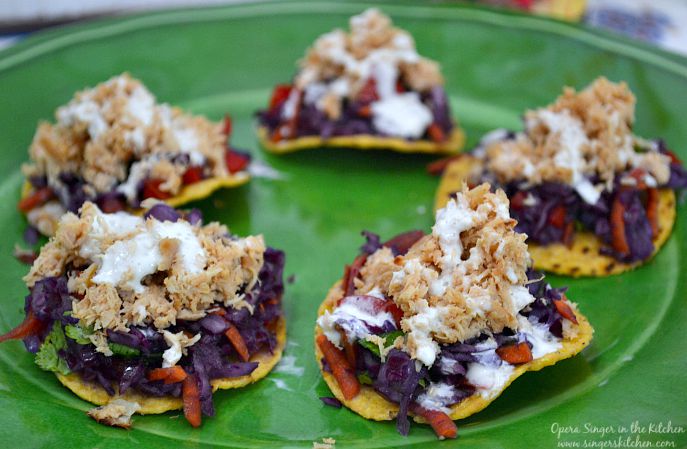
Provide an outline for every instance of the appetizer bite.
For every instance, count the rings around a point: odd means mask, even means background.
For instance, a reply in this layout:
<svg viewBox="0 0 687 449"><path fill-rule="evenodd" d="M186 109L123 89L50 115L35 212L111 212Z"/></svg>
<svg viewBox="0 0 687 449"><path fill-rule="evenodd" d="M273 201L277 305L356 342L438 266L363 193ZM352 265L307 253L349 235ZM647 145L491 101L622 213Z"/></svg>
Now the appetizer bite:
<svg viewBox="0 0 687 449"><path fill-rule="evenodd" d="M437 193L436 208L442 208L464 181L473 186L486 181L505 191L510 200L510 213L517 221L516 230L527 235L534 268L574 276L604 276L629 270L645 262L655 255L670 235L676 216L675 190L687 187L687 173L681 163L662 140L645 140L633 134L635 98L625 83L614 83L600 77L579 93L565 87L563 94L550 106L525 112L523 132L497 130L486 135L470 155L462 155L447 166Z"/></svg>
<svg viewBox="0 0 687 449"><path fill-rule="evenodd" d="M400 235L382 244L375 234L367 233L367 242L354 262L346 268L343 279L335 284L320 307L315 334L316 354L324 379L337 399L349 408L367 419L386 420L396 418L398 431L405 436L409 431L408 415L416 421L429 423L440 438L453 438L458 434L453 420L467 417L481 410L498 397L515 378L530 370L538 370L579 353L591 340L593 331L587 320L566 297L564 288L552 288L540 274L529 269L530 260L524 235L515 231L515 221L508 214L508 199L501 190L491 194L487 183L470 190L465 187L436 214L436 222L429 236L417 231Z"/></svg>
<svg viewBox="0 0 687 449"><path fill-rule="evenodd" d="M214 416L212 396L214 390L242 387L265 376L280 359L285 343L285 323L281 307L284 253L265 246L262 236L235 237L224 226L214 222L203 226L199 211L181 213L162 203L155 205L141 217L122 212L105 214L93 203L86 201L78 214L68 213L61 218L56 233L43 248L24 280L30 292L25 301L26 318L21 325L0 337L0 341L21 338L40 368L55 372L60 382L84 400L102 406L88 412L92 417L105 424L129 427L132 413L153 414L183 408L186 419L194 427L201 425L201 415Z"/></svg>
<svg viewBox="0 0 687 449"><path fill-rule="evenodd" d="M29 223L45 235L53 235L60 217L67 211L77 212L85 201L95 202L104 213L139 208L142 201L148 198L160 199L173 206L209 196L216 189L244 184L249 180L247 169L250 159L247 154L230 148L227 141L231 130L231 121L227 118L224 124L213 123L203 117L190 115L167 104L157 104L154 97L141 82L124 73L96 86L77 93L69 103L57 109L55 124L44 122L39 125L29 150L31 162L22 168L27 180L17 208L27 216Z"/></svg>
<svg viewBox="0 0 687 449"><path fill-rule="evenodd" d="M299 71L290 85L276 85L267 110L259 111L259 139L267 150L276 153L284 153L313 147L346 147L362 149L388 149L404 152L451 153L459 151L464 143L464 134L452 120L447 96L443 87L444 82L438 63L418 55L412 36L406 31L393 27L390 19L376 9L370 9L350 19L350 33L337 29L319 37L299 64Z"/></svg>

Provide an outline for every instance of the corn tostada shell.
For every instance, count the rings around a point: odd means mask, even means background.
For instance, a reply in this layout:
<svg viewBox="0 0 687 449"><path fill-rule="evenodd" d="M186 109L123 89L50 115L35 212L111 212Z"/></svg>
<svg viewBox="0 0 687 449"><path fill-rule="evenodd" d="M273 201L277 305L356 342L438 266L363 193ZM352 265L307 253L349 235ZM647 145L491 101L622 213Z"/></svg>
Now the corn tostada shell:
<svg viewBox="0 0 687 449"><path fill-rule="evenodd" d="M160 414L172 410L181 409L183 406L181 398L167 397L156 397L144 395L130 390L123 395L110 396L103 387L97 384L85 381L79 376L73 373L66 375L56 373L58 380L66 387L82 399L97 405L104 405L114 399L120 398L127 401L139 403L141 408L136 413L143 414ZM286 342L286 323L284 318L280 317L276 325L277 344L273 354L263 350L251 357L250 361L259 363L258 367L249 375L233 378L224 378L211 380L213 391L220 389L229 389L240 388L263 378L271 371L281 358Z"/></svg>
<svg viewBox="0 0 687 449"><path fill-rule="evenodd" d="M559 243L544 246L533 243L528 243L529 252L535 269L576 277L588 276L597 277L603 277L628 271L642 265L645 261L640 261L632 263L623 263L614 258L600 253L603 243L597 236L590 232L576 232L570 246ZM467 181L470 175L479 165L479 161L471 155L464 154L458 157L447 166L442 176L435 197L435 210L442 208L448 202L450 195L459 190L462 183ZM658 234L654 241L654 251L651 257L655 255L665 243L670 235L676 219L676 200L674 192L670 189L660 189L658 205Z"/></svg>
<svg viewBox="0 0 687 449"><path fill-rule="evenodd" d="M465 418L484 409L500 395L515 379L528 371L537 371L545 367L553 365L561 360L572 357L582 351L592 341L593 329L586 318L573 305L578 323L578 333L575 338L561 340L562 346L559 350L524 364L516 366L510 378L504 385L501 391L486 398L479 394L475 394L450 407L449 417L454 420ZM333 375L323 370L321 361L324 355L315 343L315 353L323 378L336 398L351 410L368 419L379 421L395 419L398 413L398 405L388 401L375 391L371 386L361 385L360 393L350 401L345 399ZM327 296L318 309L318 316L334 309L338 300L344 295L340 280L330 290ZM412 416L416 422L425 422L422 417ZM318 325L315 330L315 338L322 333Z"/></svg>
<svg viewBox="0 0 687 449"><path fill-rule="evenodd" d="M257 133L260 144L268 151L275 154L284 154L306 149L328 147L352 148L362 150L378 150L385 149L403 153L450 154L458 153L463 148L465 140L465 135L462 129L455 127L447 140L441 144L426 140L410 141L401 138L389 137L382 137L370 135L338 136L325 139L318 136L308 136L276 142L271 141L267 128L259 125Z"/></svg>

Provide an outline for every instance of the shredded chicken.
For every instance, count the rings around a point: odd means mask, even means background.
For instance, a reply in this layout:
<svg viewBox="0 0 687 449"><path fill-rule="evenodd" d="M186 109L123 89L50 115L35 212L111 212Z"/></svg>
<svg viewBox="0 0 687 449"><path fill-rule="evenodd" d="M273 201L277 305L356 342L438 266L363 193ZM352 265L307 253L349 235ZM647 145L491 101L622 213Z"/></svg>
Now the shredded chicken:
<svg viewBox="0 0 687 449"><path fill-rule="evenodd" d="M611 187L616 174L632 168L643 168L661 185L669 180L669 157L650 149L644 153L634 152L638 138L632 134L636 100L626 83L613 83L602 77L580 92L568 87L553 104L545 108L527 111L525 115L525 132L517 134L514 139L500 140L487 146L484 154L487 170L496 175L500 182L523 180L534 184L550 181L579 185L585 177L597 176L602 184ZM591 199L597 197L592 191Z"/></svg>
<svg viewBox="0 0 687 449"><path fill-rule="evenodd" d="M372 8L350 19L350 32L338 29L319 37L300 62L300 70L295 80L295 86L302 91L306 91L305 102L314 102L330 119L337 120L341 112L341 103L343 98L355 98L372 77L377 80L376 86L382 97L385 90L395 89L397 76L415 92L425 92L444 83L438 63L417 55L413 38L408 32L394 27L389 17ZM385 82L379 83L382 78Z"/></svg>
<svg viewBox="0 0 687 449"><path fill-rule="evenodd" d="M466 187L443 209L437 212L437 220L432 232L414 244L404 256L392 257L388 249L382 248L370 256L361 270L361 278L356 285L356 294L365 294L376 286L387 297L391 298L403 311L402 328L408 335L407 343L410 355L431 366L433 355L421 353L420 347L437 347L438 343L448 344L478 336L486 330L497 333L506 328L518 330L517 314L519 310L512 296L525 292L526 270L530 260L525 241L526 235L514 232L515 222L508 214L508 201L502 190L491 194L488 184L470 190Z"/></svg>
<svg viewBox="0 0 687 449"><path fill-rule="evenodd" d="M80 176L85 182L85 190L90 196L118 189L128 196L134 195L138 182L145 177L162 178L161 190L174 194L178 193L185 165L172 163L181 156L188 157L192 164L202 162L213 176L227 176L227 170L224 160L226 139L221 126L202 117L194 117L166 104L157 104L154 97L141 82L124 73L91 88L78 92L70 102L56 110L56 124L44 123L39 125L29 151L32 162L22 168L27 176L47 176L48 183L58 195L68 187L60 176L65 173ZM51 229L46 217L29 218L32 223L43 224L46 231ZM140 172L133 173L137 162Z"/></svg>
<svg viewBox="0 0 687 449"><path fill-rule="evenodd" d="M73 316L95 330L117 330L126 332L129 327L153 324L156 329L163 330L176 323L176 319L197 320L219 304L238 308L245 307L252 313L252 308L244 299L244 291L248 292L256 285L263 262L265 247L262 236L251 236L243 239L231 238L227 227L212 222L204 227L192 226L186 222L159 222L151 218L147 220L123 213L105 215L93 204L87 201L82 208L80 215L69 213L64 216L54 237L45 245L24 280L29 287L45 277L62 275L68 265L77 268L68 272L68 287L73 296ZM141 271L146 264L150 265L148 270Z"/></svg>
<svg viewBox="0 0 687 449"><path fill-rule="evenodd" d="M111 400L108 404L91 409L87 412L88 416L94 419L99 423L115 427L119 427L127 429L131 427L131 416L141 408L140 403L127 401L123 399L119 398Z"/></svg>

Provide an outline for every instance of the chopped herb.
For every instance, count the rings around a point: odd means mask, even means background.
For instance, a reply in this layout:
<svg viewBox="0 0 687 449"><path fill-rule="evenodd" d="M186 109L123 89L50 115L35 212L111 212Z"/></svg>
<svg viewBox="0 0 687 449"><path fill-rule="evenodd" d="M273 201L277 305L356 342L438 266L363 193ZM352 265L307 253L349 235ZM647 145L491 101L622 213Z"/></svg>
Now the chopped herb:
<svg viewBox="0 0 687 449"><path fill-rule="evenodd" d="M52 329L40 347L35 357L35 363L43 370L56 372L67 375L70 371L66 361L59 356L59 351L66 348L66 341L64 333L59 322L54 322Z"/></svg>
<svg viewBox="0 0 687 449"><path fill-rule="evenodd" d="M125 357L132 357L140 355L140 350L124 345L116 343L112 343L108 343L109 347L113 354Z"/></svg>
<svg viewBox="0 0 687 449"><path fill-rule="evenodd" d="M92 335L93 330L89 328L85 329L78 325L67 325L64 330L67 337L75 341L79 344L83 345L92 343L88 336Z"/></svg>
<svg viewBox="0 0 687 449"><path fill-rule="evenodd" d="M357 375L357 377L359 382L364 385L370 385L374 384L371 378L367 372L363 372Z"/></svg>
<svg viewBox="0 0 687 449"><path fill-rule="evenodd" d="M403 331L398 330L379 335L384 339L384 347L386 348L392 345L397 338L404 335ZM380 351L378 345L367 340L359 340L358 342L360 345L374 353L375 355L380 356Z"/></svg>

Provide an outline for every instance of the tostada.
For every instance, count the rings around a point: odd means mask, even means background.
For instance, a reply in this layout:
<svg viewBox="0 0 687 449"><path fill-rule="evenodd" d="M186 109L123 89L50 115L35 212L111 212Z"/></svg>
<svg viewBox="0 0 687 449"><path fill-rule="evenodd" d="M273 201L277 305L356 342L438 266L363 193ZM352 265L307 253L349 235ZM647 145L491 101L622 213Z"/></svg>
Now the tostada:
<svg viewBox="0 0 687 449"><path fill-rule="evenodd" d="M27 181L17 208L27 216L29 223L45 235L54 234L59 218L67 211L76 212L86 200L94 202L106 213L138 208L142 200L156 198L174 206L209 196L215 189L241 185L248 181L249 154L232 149L227 143L232 123L227 117L224 124L214 123L201 116L193 116L167 104L158 104L149 90L139 81L123 74L77 93L69 103L56 109L56 123L43 122L39 125L29 149L30 162L22 167Z"/></svg>
<svg viewBox="0 0 687 449"><path fill-rule="evenodd" d="M534 268L575 276L604 276L629 270L645 262L655 255L670 235L676 216L675 190L687 187L687 173L679 160L662 140L646 140L633 134L636 100L626 83L613 83L601 77L580 92L567 88L551 106L525 112L523 132L496 130L486 135L470 155L462 155L447 166L437 193L436 208L442 207L463 182L473 185L486 182L503 189L509 198L511 215L518 221L516 230L526 234Z"/></svg>
<svg viewBox="0 0 687 449"><path fill-rule="evenodd" d="M393 27L391 20L377 9L370 9L351 18L349 32L338 29L320 36L299 63L299 70L290 84L275 86L268 109L258 112L260 141L267 150L276 153L284 153L314 147L345 147L363 149L389 149L402 152L453 153L461 150L465 136L452 119L443 79L438 63L418 55L412 36L406 31Z"/></svg>
<svg viewBox="0 0 687 449"><path fill-rule="evenodd" d="M0 341L20 338L41 369L54 371L60 382L84 400L102 406L88 412L92 417L107 424L128 427L132 413L155 414L182 408L189 423L195 427L201 425L201 415L214 416L212 396L214 390L242 387L265 376L279 360L285 344L285 324L281 305L284 256L282 252L265 246L262 236L236 237L216 221L203 226L199 211L181 213L162 203L155 205L142 217L122 212L105 214L93 203L86 201L78 214L69 212L61 218L55 234L43 248L24 280L29 290L24 307L26 318L21 325L0 337Z"/></svg>
<svg viewBox="0 0 687 449"><path fill-rule="evenodd" d="M509 215L507 198L501 190L491 193L487 183L470 190L463 188L436 215L436 222L429 235L414 230L381 244L378 236L369 233L360 254L346 270L343 279L333 286L319 309L315 337L316 354L324 379L337 399L364 418L375 420L397 420L398 431L405 436L409 429L408 415L418 422L428 422L440 438L454 438L457 432L453 420L467 417L485 408L501 394L509 384L526 371L537 370L579 353L591 341L593 330L588 321L566 297L564 288L552 288L542 276L529 268L530 259L525 242L526 236L515 231L515 221Z"/></svg>

